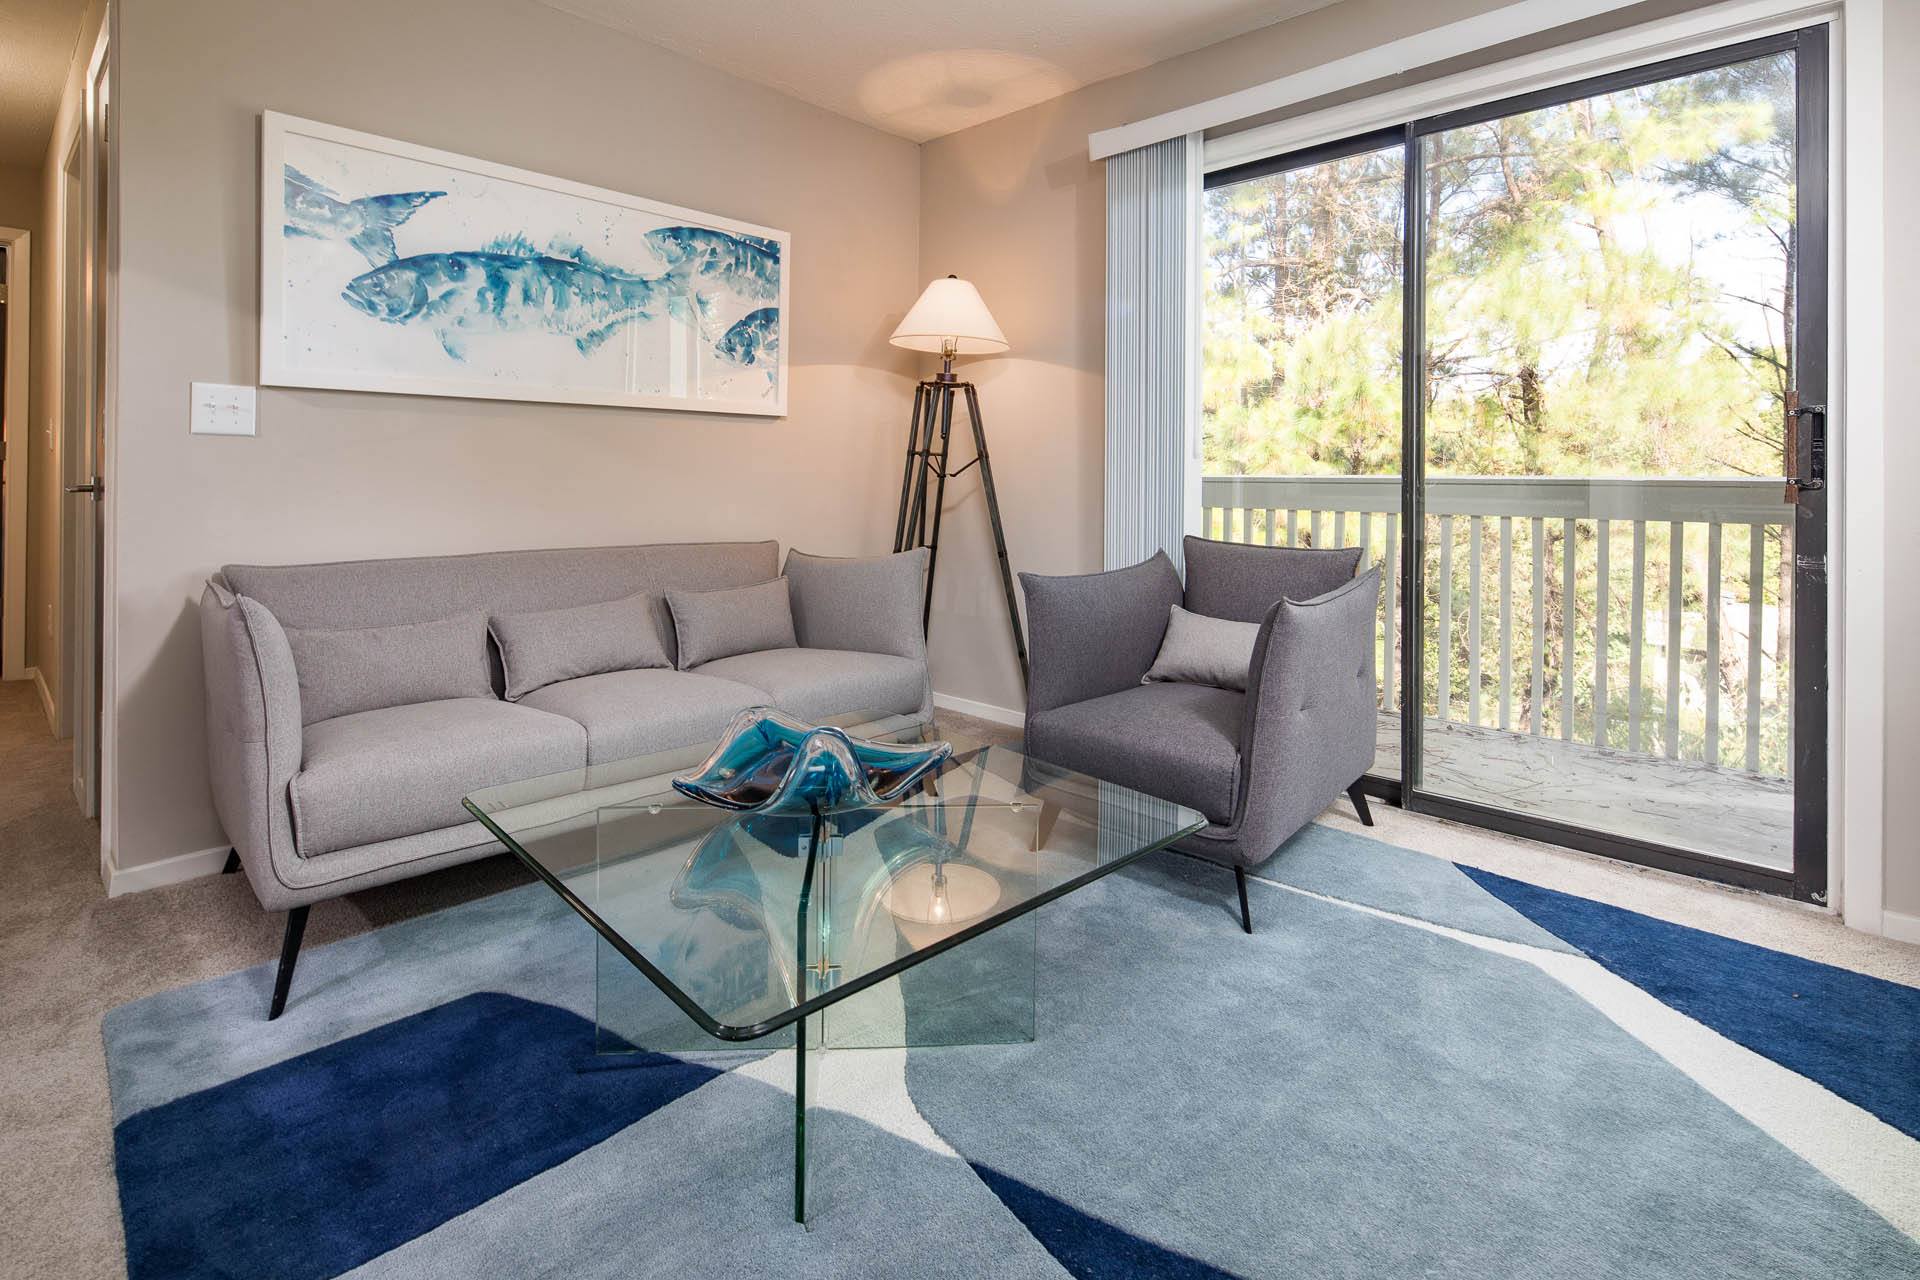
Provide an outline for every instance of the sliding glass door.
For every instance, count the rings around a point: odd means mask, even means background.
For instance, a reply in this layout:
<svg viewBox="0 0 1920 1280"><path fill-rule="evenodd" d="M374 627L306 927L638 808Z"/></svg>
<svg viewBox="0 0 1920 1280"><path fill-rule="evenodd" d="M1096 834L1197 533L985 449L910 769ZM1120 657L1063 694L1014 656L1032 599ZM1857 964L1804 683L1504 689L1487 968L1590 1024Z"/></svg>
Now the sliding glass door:
<svg viewBox="0 0 1920 1280"><path fill-rule="evenodd" d="M1826 88L1824 27L1616 74L1209 175L1202 503L1209 536L1295 545L1363 545L1393 583L1380 613L1382 781L1411 807L1628 858L1819 899L1825 892L1825 490L1816 481L1824 464Z"/></svg>
<svg viewBox="0 0 1920 1280"><path fill-rule="evenodd" d="M1401 518L1404 136L1396 130L1237 169L1231 182L1209 183L1204 220L1207 262L1204 345L1202 498L1205 536L1272 546L1365 546L1396 585L1383 592L1377 631L1381 719L1376 771L1385 778L1400 777L1398 577L1403 531Z"/></svg>

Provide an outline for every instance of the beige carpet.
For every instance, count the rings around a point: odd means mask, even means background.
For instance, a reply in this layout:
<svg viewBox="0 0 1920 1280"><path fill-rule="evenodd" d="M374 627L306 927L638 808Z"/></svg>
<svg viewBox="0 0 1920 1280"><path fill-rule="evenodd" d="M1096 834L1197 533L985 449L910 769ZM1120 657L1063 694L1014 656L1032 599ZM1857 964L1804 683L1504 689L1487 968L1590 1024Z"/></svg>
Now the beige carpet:
<svg viewBox="0 0 1920 1280"><path fill-rule="evenodd" d="M67 783L69 744L52 740L30 685L0 684L0 1082L0 1276L77 1280L124 1275L123 1247L112 1171L110 1113L99 1027L104 1012L131 999L270 960L277 954L282 919L261 912L242 876L221 877L107 900L100 884L98 827L78 816ZM1910 983L1920 984L1920 949L1861 936L1806 908L1376 808L1382 826L1373 833L1401 845ZM306 937L311 947L526 882L530 876L504 856L315 906ZM941 731L960 745L1011 739L1011 730L943 712ZM1354 828L1343 803L1327 821Z"/></svg>

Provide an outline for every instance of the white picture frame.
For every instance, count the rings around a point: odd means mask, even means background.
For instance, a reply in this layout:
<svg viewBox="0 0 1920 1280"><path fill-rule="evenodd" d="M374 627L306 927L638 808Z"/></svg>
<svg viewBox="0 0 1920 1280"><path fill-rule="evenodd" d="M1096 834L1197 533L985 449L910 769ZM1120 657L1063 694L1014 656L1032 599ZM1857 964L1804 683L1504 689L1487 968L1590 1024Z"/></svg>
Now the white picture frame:
<svg viewBox="0 0 1920 1280"><path fill-rule="evenodd" d="M262 113L261 176L260 381L261 385L773 416L787 413L791 237L778 230L466 156L270 111Z"/></svg>

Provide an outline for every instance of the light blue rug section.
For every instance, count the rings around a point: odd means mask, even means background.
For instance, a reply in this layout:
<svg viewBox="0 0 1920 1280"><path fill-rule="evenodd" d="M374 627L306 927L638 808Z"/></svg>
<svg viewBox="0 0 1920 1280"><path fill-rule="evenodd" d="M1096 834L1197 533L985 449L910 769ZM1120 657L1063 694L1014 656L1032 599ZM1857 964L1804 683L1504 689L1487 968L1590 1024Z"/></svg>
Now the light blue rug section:
<svg viewBox="0 0 1920 1280"><path fill-rule="evenodd" d="M532 884L301 953L291 999L281 1020L263 1020L276 969L270 963L136 1001L110 1011L103 1022L115 1123L135 1113L470 994L495 991L547 1003L591 1019L594 1013L593 931L544 884Z"/></svg>
<svg viewBox="0 0 1920 1280"><path fill-rule="evenodd" d="M1241 935L1194 886L1218 892L1220 873L1199 863L1162 859L1087 889L1047 927L1036 1043L910 1055L909 1089L934 1128L964 1156L1212 1267L1237 1275L1337 1276L1910 1277L1920 1273L1919 1247L1534 965L1340 906L1253 883L1254 936Z"/></svg>
<svg viewBox="0 0 1920 1280"><path fill-rule="evenodd" d="M546 1126L554 1160L469 1207L411 1214L419 1233L397 1245L365 1243L350 1274L363 1280L486 1276L1167 1276L1916 1277L1920 1247L1535 966L1422 928L1253 881L1254 936L1240 932L1229 872L1191 859L1156 855L1040 910L1037 1040L1030 1044L909 1050L897 1085L952 1151L920 1144L888 1127L885 1089L861 1092L856 1114L812 1112L814 1222L804 1232L790 1221L791 1096L735 1069L641 1107L617 1131ZM444 1052L408 1055L398 1029L464 998L490 992L592 1020L594 936L548 889L536 884L308 952L284 1019L263 1022L271 968L244 971L115 1009L104 1027L118 1138L152 1129L132 1121L235 1085L253 1098L334 1067L356 1042L389 1047L350 1097L394 1111L393 1133L460 1143L462 1087L498 1079L499 1065ZM1490 937L1569 949L1444 861L1317 827L1258 872L1306 890ZM132 1276L232 1275L233 1235L218 1222L175 1224L168 1254L130 1260ZM184 1142L173 1165L149 1144L143 1163L122 1175L247 1183L262 1154ZM577 1051L526 1056L574 1099L622 1070L563 1080L592 1050L584 1022L533 1012L528 1022L580 1037ZM330 1121L288 1096L284 1133L273 1134L283 1185L298 1185L302 1144ZM391 1187L405 1148L367 1141L367 1185ZM301 1229L287 1230L284 1274L300 1274ZM352 1257L353 1214L322 1223ZM433 1098L446 1120L406 1114L416 1096ZM823 1075L862 1058L823 1054ZM150 1185L124 1202L155 1204Z"/></svg>
<svg viewBox="0 0 1920 1280"><path fill-rule="evenodd" d="M1575 954L1577 950L1480 885L1452 862L1335 828L1311 823L1250 874L1320 894L1480 935Z"/></svg>

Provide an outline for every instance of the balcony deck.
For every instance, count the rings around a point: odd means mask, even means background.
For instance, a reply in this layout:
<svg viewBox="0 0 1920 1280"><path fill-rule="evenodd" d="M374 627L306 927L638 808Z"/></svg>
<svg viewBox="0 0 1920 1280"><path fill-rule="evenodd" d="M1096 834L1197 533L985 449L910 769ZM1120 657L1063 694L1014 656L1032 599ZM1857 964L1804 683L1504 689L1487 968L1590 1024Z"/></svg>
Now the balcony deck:
<svg viewBox="0 0 1920 1280"><path fill-rule="evenodd" d="M1683 848L1783 871L1792 869L1792 783L1788 780L1692 761L1595 747L1589 744L1428 718L1425 727L1425 774L1423 790L1615 834ZM1399 714L1379 715L1380 762L1398 764Z"/></svg>

